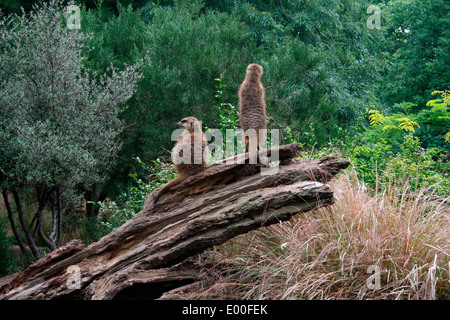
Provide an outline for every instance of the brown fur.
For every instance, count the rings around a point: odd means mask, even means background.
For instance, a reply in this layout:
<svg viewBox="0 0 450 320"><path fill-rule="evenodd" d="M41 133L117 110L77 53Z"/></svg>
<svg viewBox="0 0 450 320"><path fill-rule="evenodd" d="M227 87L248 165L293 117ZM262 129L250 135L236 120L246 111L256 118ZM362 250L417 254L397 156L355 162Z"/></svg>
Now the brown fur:
<svg viewBox="0 0 450 320"><path fill-rule="evenodd" d="M179 138L172 151L172 160L175 169L179 174L177 177L165 185L163 187L155 198L154 203L156 204L160 197L174 186L184 180L188 177L202 171L208 159L209 154L207 141L201 129L200 122L194 117L187 117L178 122L177 126L186 130ZM187 150L190 149L190 163L184 163L176 164L175 161L178 157L183 157L183 150Z"/></svg>
<svg viewBox="0 0 450 320"><path fill-rule="evenodd" d="M258 138L257 145L259 150L261 145L259 130L262 129L267 129L267 122L265 98L265 91L260 81L264 69L259 64L250 64L247 68L246 77L240 87L239 92L240 118L240 124L241 128L244 132L250 129L255 129ZM249 148L249 139L247 136L243 135L245 139L245 151L248 152Z"/></svg>
<svg viewBox="0 0 450 320"><path fill-rule="evenodd" d="M263 73L263 67L257 64L250 64L247 68L245 79L241 85L239 91L240 119L240 126L243 131L242 135L245 143L245 152L249 152L249 136L244 133L250 129L254 129L257 136L257 150L261 150L261 144L265 141L266 137L265 131L260 131L260 129L267 129L267 122L265 98L265 91L260 80ZM253 165L250 165L253 173ZM256 155L251 156L256 159Z"/></svg>

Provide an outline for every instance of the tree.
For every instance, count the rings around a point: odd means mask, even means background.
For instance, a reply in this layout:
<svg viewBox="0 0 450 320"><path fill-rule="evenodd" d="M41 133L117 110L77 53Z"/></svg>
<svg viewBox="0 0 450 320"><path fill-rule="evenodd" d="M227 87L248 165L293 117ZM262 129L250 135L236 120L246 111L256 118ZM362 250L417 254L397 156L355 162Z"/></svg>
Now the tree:
<svg viewBox="0 0 450 320"><path fill-rule="evenodd" d="M0 96L0 185L12 228L25 256L27 256L13 218L14 209L9 202L14 201L20 224L34 260L40 257L35 240L40 239L51 251L58 247L61 233L61 196L70 192L78 185L91 185L105 179L112 161L120 146L116 138L122 129L122 123L118 117L122 105L133 95L137 81L141 76L137 70L138 64L126 67L122 72L111 66L107 74L90 73L83 65L82 52L89 38L79 31L66 28L61 0L53 0L35 7L29 14L3 19L2 24L1 73L9 75L7 81L2 77ZM37 209L29 222L21 199L24 193L31 193L36 199ZM43 228L43 215L46 208L51 210L51 231L46 234ZM7 23L11 27L5 30Z"/></svg>
<svg viewBox="0 0 450 320"><path fill-rule="evenodd" d="M403 101L411 101L418 104L418 108L424 108L432 92L436 90L444 91L450 88L450 54L450 2L443 0L414 0L410 1L400 0L391 0L383 12L388 24L387 33L386 54L390 56L392 65L384 80L385 85L381 93L389 105Z"/></svg>

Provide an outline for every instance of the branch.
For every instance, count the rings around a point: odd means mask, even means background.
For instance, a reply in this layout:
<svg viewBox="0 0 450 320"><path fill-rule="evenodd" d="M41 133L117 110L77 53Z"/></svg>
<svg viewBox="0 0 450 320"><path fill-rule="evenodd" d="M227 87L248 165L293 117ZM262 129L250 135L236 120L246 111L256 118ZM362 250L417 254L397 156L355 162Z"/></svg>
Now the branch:
<svg viewBox="0 0 450 320"><path fill-rule="evenodd" d="M7 213L8 219L10 223L11 229L18 244L21 250L24 260L26 266L28 266L30 262L29 261L25 245L24 244L20 237L14 221L12 210L10 205L7 192L4 190L2 190L2 193L5 206L7 210Z"/></svg>

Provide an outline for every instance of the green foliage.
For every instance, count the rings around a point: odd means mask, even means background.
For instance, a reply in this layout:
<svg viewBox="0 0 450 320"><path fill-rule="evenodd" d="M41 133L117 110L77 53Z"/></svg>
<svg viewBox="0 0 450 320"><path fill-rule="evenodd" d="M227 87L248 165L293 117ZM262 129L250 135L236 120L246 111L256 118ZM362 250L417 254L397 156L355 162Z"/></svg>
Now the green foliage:
<svg viewBox="0 0 450 320"><path fill-rule="evenodd" d="M423 188L434 186L433 192L442 195L449 194L450 190L449 176L450 166L449 162L444 162L439 149L432 149L422 150L419 138L409 135L405 135L399 151L394 154L393 147L385 140L380 138L377 142L355 146L349 152L350 160L360 176L369 187L383 189L390 185L402 186L407 184L411 187L411 191L417 191Z"/></svg>
<svg viewBox="0 0 450 320"><path fill-rule="evenodd" d="M142 171L149 173L152 178L149 184L140 179L137 173L131 173L132 182L126 192L120 194L116 201L108 201L96 203L100 207L101 225L105 234L106 234L117 228L137 214L142 208L148 194L157 188L175 178L176 174L173 169L172 165L163 163L160 159L154 160L149 167L136 156L135 161Z"/></svg>
<svg viewBox="0 0 450 320"><path fill-rule="evenodd" d="M14 13L19 14L21 10L21 7L24 7L27 11L31 9L32 4L38 1L38 0L25 1L23 0L3 0L0 4L0 9L7 14L11 14Z"/></svg>
<svg viewBox="0 0 450 320"><path fill-rule="evenodd" d="M116 138L121 129L122 124L118 117L121 105L130 98L139 75L136 71L137 66L128 67L123 72L111 67L108 74L99 75L96 79L89 76L82 64L81 50L86 46L87 36L75 30L70 30L61 25L60 17L63 10L58 0L48 4L44 4L35 11L17 18L10 38L2 47L1 56L14 71L0 89L2 107L0 111L0 147L4 156L0 160L0 172L6 177L0 181L2 186L7 188L14 184L42 184L50 186L73 186L79 183L89 184L102 179L102 172L118 149Z"/></svg>
<svg viewBox="0 0 450 320"><path fill-rule="evenodd" d="M447 96L443 96L442 99L431 100L428 104L430 108L421 110L415 114L413 109L415 105L411 103L399 103L394 106L395 113L385 117L379 110L370 110L367 115L371 126L365 129L351 145L348 149L350 157L357 171L369 186L383 188L392 183L403 185L407 183L414 190L430 186L436 184L436 192L443 195L450 192L449 176L450 168L450 163L444 161L442 154L443 148L431 148L432 145L446 145L444 132L448 129L448 107L446 103ZM430 132L430 125L435 135L423 144L421 138L424 132ZM422 148L425 144L427 149Z"/></svg>
<svg viewBox="0 0 450 320"><path fill-rule="evenodd" d="M162 161L158 158L155 160L151 161L151 165L145 168L145 164L142 164L145 171L146 172L150 173L151 180L150 183L150 190L152 191L172 180L178 175L173 168L172 164L168 164Z"/></svg>
<svg viewBox="0 0 450 320"><path fill-rule="evenodd" d="M417 112L413 109L416 105L412 103L404 102L395 104L393 108L396 112L388 116L384 116L379 110L369 110L369 120L372 127L382 135L388 138L389 142L395 146L400 144L404 135L408 132L416 134L422 141L424 147L429 148L437 147L443 150L450 150L447 138L450 125L449 102L448 91L436 91L432 94L441 94L442 99L429 100L425 108Z"/></svg>
<svg viewBox="0 0 450 320"><path fill-rule="evenodd" d="M444 163L442 157L437 157L440 151L436 149L428 149L421 152L421 144L419 138L408 135L404 139L400 152L388 162L386 169L383 174L383 179L384 187L388 185L391 180L398 185L403 185L407 182L411 187L413 191L417 191L421 188L432 187L433 192L443 195L448 195L450 191L450 163Z"/></svg>
<svg viewBox="0 0 450 320"><path fill-rule="evenodd" d="M218 113L218 118L213 123L212 127L205 126L205 130L208 132L212 132L213 137L209 138L207 133L207 139L209 139L210 147L214 146L209 159L210 164L236 154L238 148L243 149L244 145L241 139L238 139L237 133L240 129L239 124L239 112L237 107L231 103L227 102L224 102L224 91L227 86L223 82L222 76L216 79L218 87L215 95L216 99L216 103L213 107ZM232 150L228 150L227 145L227 130L232 130L235 135L233 142ZM222 141L221 142L218 133L220 132Z"/></svg>
<svg viewBox="0 0 450 320"><path fill-rule="evenodd" d="M418 123L414 121L403 115L399 114L388 116L384 116L377 110L370 110L369 113L370 114L369 118L371 126L383 125L382 128L383 131L389 130L392 131L408 131L414 134L415 130L415 127L420 127Z"/></svg>
<svg viewBox="0 0 450 320"><path fill-rule="evenodd" d="M373 188L376 185L378 178L386 167L388 159L393 156L392 147L386 140L380 137L378 139L369 141L355 146L350 150L350 160L356 170L362 177L365 183Z"/></svg>
<svg viewBox="0 0 450 320"><path fill-rule="evenodd" d="M146 26L139 11L133 10L132 6L125 7L118 3L119 13L117 17L108 7L101 6L96 10L88 10L84 7L81 12L82 20L82 29L83 33L93 33L92 37L89 39L88 48L85 53L86 57L84 64L90 69L105 72L110 68L111 64L120 69L124 68L127 64L136 63L141 59L145 57L145 44L147 40Z"/></svg>
<svg viewBox="0 0 450 320"><path fill-rule="evenodd" d="M284 140L286 141L284 142L290 144L294 143L298 143L297 138L294 137L294 133L293 133L291 128L288 125L284 130L286 134Z"/></svg>
<svg viewBox="0 0 450 320"><path fill-rule="evenodd" d="M384 79L381 94L388 104L393 104L399 101L415 101L420 109L424 107L430 93L436 88L442 90L450 87L450 79L448 75L450 71L450 64L447 56L450 51L450 14L450 3L445 0L391 0L383 10L382 15L387 26L386 31L387 40L384 45L383 51L387 54L392 65L388 70Z"/></svg>
<svg viewBox="0 0 450 320"><path fill-rule="evenodd" d="M225 136L225 130L228 129L239 130L239 112L237 107L230 103L223 102L223 91L226 86L222 81L222 77L215 79L218 83L218 88L216 92L215 96L219 102L214 107L219 112L219 117L216 124L218 129L222 132L223 136Z"/></svg>
<svg viewBox="0 0 450 320"><path fill-rule="evenodd" d="M302 132L309 131L311 123L320 121L323 125L319 126L314 133L314 138L301 135L300 139L302 143L318 144L323 145L331 134L333 127L333 123L337 123L338 112L336 104L332 104L327 101L328 76L323 68L320 55L312 53L308 46L297 39L293 39L286 43L286 47L280 47L275 49L272 55L260 63L264 68L263 83L266 87L266 101L268 114L278 128L290 127L296 131Z"/></svg>
<svg viewBox="0 0 450 320"><path fill-rule="evenodd" d="M419 132L419 136L425 143L426 147L430 148L435 147L449 151L450 151L450 93L448 90L444 91L437 91L432 92L432 95L439 94L442 98L428 101L425 108L419 111L416 118L422 123L426 123Z"/></svg>

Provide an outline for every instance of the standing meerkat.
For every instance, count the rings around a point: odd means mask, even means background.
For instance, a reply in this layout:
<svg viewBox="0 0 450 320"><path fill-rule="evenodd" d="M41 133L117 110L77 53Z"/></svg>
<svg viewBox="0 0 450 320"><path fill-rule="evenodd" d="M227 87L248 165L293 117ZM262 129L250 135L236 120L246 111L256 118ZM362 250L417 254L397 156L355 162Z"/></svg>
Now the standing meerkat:
<svg viewBox="0 0 450 320"><path fill-rule="evenodd" d="M202 171L209 157L208 146L207 140L202 131L201 125L197 118L193 117L186 117L176 124L179 127L185 129L184 133L180 137L172 150L171 157L175 169L179 174L177 177L162 187L158 194L154 200L154 204L156 204L161 196L174 186L190 176Z"/></svg>
<svg viewBox="0 0 450 320"><path fill-rule="evenodd" d="M250 64L247 68L245 78L239 89L240 122L241 129L243 130L243 135L245 146L245 152L249 152L249 135L245 134L249 129L255 129L257 150L260 150L266 138L267 120L265 98L265 91L260 80L263 73L263 67L257 64Z"/></svg>

